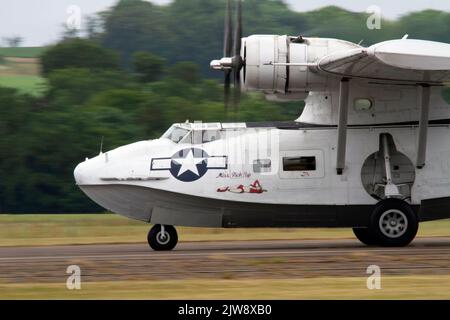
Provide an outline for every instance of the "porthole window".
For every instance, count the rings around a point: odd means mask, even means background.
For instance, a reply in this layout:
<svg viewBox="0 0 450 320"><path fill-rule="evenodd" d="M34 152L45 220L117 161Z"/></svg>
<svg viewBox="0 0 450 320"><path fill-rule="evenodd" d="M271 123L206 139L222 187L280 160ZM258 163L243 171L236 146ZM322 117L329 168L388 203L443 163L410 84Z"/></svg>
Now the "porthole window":
<svg viewBox="0 0 450 320"><path fill-rule="evenodd" d="M359 98L354 101L354 107L356 111L367 111L371 109L372 109L373 104L371 99L365 98Z"/></svg>

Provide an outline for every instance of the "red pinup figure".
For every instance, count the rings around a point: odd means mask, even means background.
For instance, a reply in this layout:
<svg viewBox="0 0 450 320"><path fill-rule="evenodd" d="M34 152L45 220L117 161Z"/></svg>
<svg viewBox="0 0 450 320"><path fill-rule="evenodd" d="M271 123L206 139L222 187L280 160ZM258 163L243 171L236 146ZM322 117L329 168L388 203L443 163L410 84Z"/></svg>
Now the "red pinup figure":
<svg viewBox="0 0 450 320"><path fill-rule="evenodd" d="M230 192L239 194L246 193L260 194L268 191L264 189L263 189L258 179L248 186L240 185L232 187L227 186L227 187L218 188L216 192Z"/></svg>

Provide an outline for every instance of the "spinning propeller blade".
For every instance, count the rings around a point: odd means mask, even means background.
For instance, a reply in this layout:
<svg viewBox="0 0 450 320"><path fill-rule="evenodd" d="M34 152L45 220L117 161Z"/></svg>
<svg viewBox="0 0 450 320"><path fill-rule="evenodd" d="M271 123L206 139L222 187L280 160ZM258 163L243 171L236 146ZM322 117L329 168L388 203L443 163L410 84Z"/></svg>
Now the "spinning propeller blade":
<svg viewBox="0 0 450 320"><path fill-rule="evenodd" d="M242 67L241 48L242 41L241 41L243 33L242 30L242 4L241 0L238 0L237 8L237 12L236 27L234 41L234 53L235 57L238 57L238 65L234 69L234 104L236 111L240 111L239 110L241 91L241 86L240 71Z"/></svg>
<svg viewBox="0 0 450 320"><path fill-rule="evenodd" d="M232 7L231 0L227 0L227 9L225 19L224 41L223 56L226 57L230 57L232 54L232 45L233 41L232 36ZM230 96L231 78L232 74L232 70L224 70L224 98L225 112L228 112Z"/></svg>
<svg viewBox="0 0 450 320"><path fill-rule="evenodd" d="M220 60L213 60L210 65L212 69L224 71L224 96L225 110L227 113L230 104L231 82L234 81L234 87L233 104L236 111L238 106L240 101L241 89L241 84L240 71L245 63L241 55L241 46L243 30L242 25L242 1L238 0L237 9L236 28L234 34L234 42L233 39L232 12L232 4L231 0L227 0L227 7L225 19L224 46L223 51L224 57Z"/></svg>

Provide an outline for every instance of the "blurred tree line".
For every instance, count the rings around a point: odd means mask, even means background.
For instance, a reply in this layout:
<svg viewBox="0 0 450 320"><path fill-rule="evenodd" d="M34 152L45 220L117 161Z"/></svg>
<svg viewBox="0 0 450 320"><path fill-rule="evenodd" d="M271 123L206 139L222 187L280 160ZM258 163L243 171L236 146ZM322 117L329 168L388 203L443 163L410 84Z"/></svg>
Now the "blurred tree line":
<svg viewBox="0 0 450 320"><path fill-rule="evenodd" d="M67 39L48 50L42 57L42 69L47 81L46 95L37 98L20 93L14 89L0 88L0 212L7 213L23 212L27 213L42 212L85 212L102 211L75 186L72 170L86 157L92 157L98 154L102 137L104 137L104 151L137 141L159 137L172 123L199 120L212 122L238 119L242 121L283 120L294 120L302 110L300 104L275 104L268 102L260 95L255 94L243 96L239 114L225 113L223 101L223 87L220 81L202 78L199 66L192 62L180 62L169 66L164 58L145 52L137 52L133 55L131 72L121 68L117 53L90 40L77 38Z"/></svg>
<svg viewBox="0 0 450 320"><path fill-rule="evenodd" d="M86 198L75 185L72 174L75 166L86 157L97 155L104 136L104 151L135 141L158 137L173 123L188 120L216 121L237 120L242 121L293 120L299 116L302 105L298 103L277 104L266 101L260 94L243 95L239 114L225 114L223 104L223 88L217 77L221 73L210 73L208 66L211 59L221 57L225 0L177 0L167 6L157 6L142 0L121 0L112 9L88 20L88 38L67 37L47 51L42 57L42 74L47 80L45 92L40 98L22 94L13 89L0 88L0 212L90 212L103 210ZM353 13L334 7L306 13L293 12L280 0L245 0L244 5L244 34L265 33L336 37L358 42L363 39L365 44L401 37L407 32L411 37L450 42L450 14L434 11L427 11L411 14L396 21L384 21L382 30L371 31L366 28L367 14Z"/></svg>
<svg viewBox="0 0 450 320"><path fill-rule="evenodd" d="M148 1L134 0L120 0L113 8L98 15L96 24L101 26L102 32L93 32L91 37L99 41L104 46L120 52L122 65L131 67L132 55L138 51L146 51L166 58L169 62L192 61L200 65L203 74L210 77L218 77L217 73L209 70L210 59L222 57L222 48L225 6L226 0L174 0L170 5L164 6L155 5ZM244 35L259 34L302 35L312 37L327 37L344 39L368 46L378 42L402 37L406 34L413 38L446 42L450 42L450 13L430 10L408 14L395 21L383 19L380 30L369 30L366 23L370 14L352 12L332 6L309 12L293 12L282 0L244 0L243 5L243 13Z"/></svg>

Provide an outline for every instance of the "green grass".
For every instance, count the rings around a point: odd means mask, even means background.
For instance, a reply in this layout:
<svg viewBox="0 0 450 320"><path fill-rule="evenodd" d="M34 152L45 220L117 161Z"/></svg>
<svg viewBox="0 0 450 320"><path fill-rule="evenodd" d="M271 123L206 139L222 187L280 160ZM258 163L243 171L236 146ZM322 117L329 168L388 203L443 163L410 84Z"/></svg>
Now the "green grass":
<svg viewBox="0 0 450 320"><path fill-rule="evenodd" d="M20 92L38 96L42 94L44 90L45 80L39 76L27 75L0 75L0 86L18 89Z"/></svg>
<svg viewBox="0 0 450 320"><path fill-rule="evenodd" d="M42 95L44 91L45 80L40 75L40 61L36 58L28 58L9 57L1 59L0 67L0 86L18 89L21 93L26 93L38 96ZM2 51L4 48L0 48L0 57ZM22 50L27 48L18 48ZM13 48L6 48L7 49L15 49Z"/></svg>
<svg viewBox="0 0 450 320"><path fill-rule="evenodd" d="M113 214L89 214L83 215L69 214L52 215L44 214L34 215L0 215L0 246L26 246L49 245L82 244L133 243L144 243L150 225L142 222L135 221ZM354 239L351 229L219 229L197 228L178 228L180 241L217 241L240 240L271 240L310 239ZM419 232L419 237L427 237L450 236L450 220L422 223Z"/></svg>
<svg viewBox="0 0 450 320"><path fill-rule="evenodd" d="M206 279L178 280L129 281L101 282L82 282L80 290L68 291L65 286L65 282L48 284L43 283L25 284L0 284L0 299L185 299L189 296L189 299L450 299L450 275L422 276L385 276L381 278L381 290L368 290L366 284L367 278L363 277L309 278L285 279Z"/></svg>
<svg viewBox="0 0 450 320"><path fill-rule="evenodd" d="M46 49L46 47L21 47L17 48L0 48L0 55L3 56L7 57L28 58L36 58L40 56Z"/></svg>

